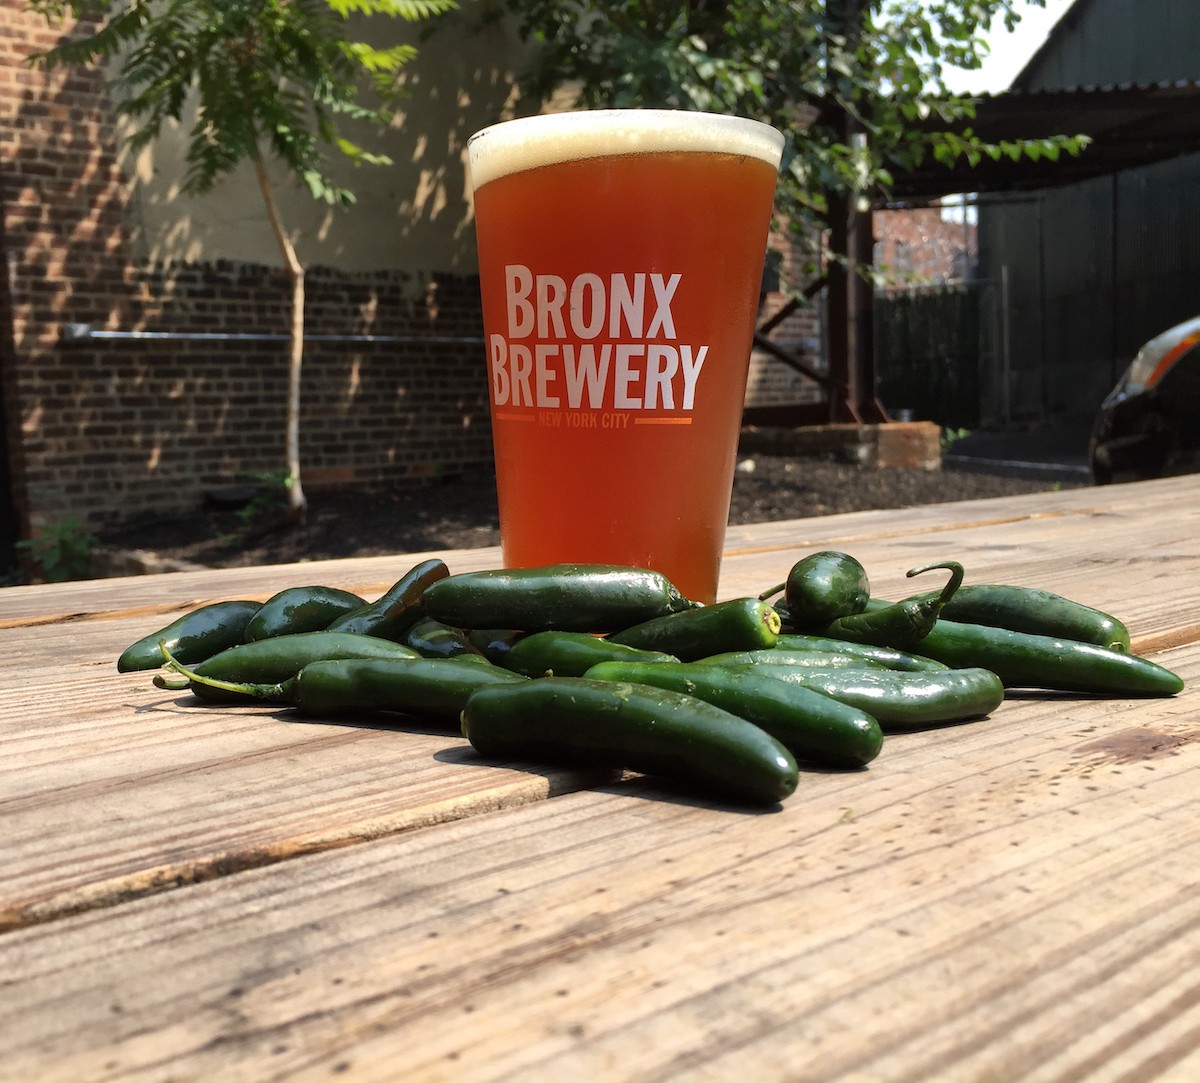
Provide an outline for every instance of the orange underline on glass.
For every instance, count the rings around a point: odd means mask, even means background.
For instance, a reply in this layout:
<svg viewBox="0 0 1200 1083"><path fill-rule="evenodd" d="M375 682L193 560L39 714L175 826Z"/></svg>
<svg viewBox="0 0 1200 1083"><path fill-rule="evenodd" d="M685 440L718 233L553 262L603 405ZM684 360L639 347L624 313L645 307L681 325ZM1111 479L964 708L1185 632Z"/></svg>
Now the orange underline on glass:
<svg viewBox="0 0 1200 1083"><path fill-rule="evenodd" d="M496 418L500 420L511 421L531 422L536 421L536 415L527 413L496 413Z"/></svg>
<svg viewBox="0 0 1200 1083"><path fill-rule="evenodd" d="M675 417L664 417L662 418L634 418L634 425L690 425L692 422L692 418L688 417L679 418Z"/></svg>

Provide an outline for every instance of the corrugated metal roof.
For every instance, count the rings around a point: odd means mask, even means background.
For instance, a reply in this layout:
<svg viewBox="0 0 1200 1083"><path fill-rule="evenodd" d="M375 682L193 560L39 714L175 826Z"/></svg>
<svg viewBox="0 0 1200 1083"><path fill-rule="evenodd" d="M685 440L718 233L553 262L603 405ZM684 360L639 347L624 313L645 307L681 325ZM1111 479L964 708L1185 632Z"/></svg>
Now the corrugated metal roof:
<svg viewBox="0 0 1200 1083"><path fill-rule="evenodd" d="M950 168L932 160L910 170L896 170L889 201L924 201L960 192L1013 192L1055 187L1200 151L1200 81L1181 81L1136 85L1083 86L1058 89L1019 90L976 98L976 118L947 124L933 119L925 123L928 130L972 131L987 143L1065 135L1087 135L1093 142L1078 156L1061 155L1056 161L1002 158L998 161L986 158L973 167L964 161Z"/></svg>
<svg viewBox="0 0 1200 1083"><path fill-rule="evenodd" d="M1150 91L1200 87L1200 80L1167 80L1154 82L1136 83L1129 82L1117 83L1077 85L1055 88L1027 88L1014 86L1006 91L976 96L976 100L982 101L1000 99L1027 98L1031 97L1087 94L1099 91Z"/></svg>
<svg viewBox="0 0 1200 1083"><path fill-rule="evenodd" d="M1095 0L1076 0L1051 27L1045 40L1032 55L1014 79L1009 91L1018 92L1023 82L1040 67L1044 59L1052 52L1058 48L1062 39L1077 27L1084 18L1086 9Z"/></svg>

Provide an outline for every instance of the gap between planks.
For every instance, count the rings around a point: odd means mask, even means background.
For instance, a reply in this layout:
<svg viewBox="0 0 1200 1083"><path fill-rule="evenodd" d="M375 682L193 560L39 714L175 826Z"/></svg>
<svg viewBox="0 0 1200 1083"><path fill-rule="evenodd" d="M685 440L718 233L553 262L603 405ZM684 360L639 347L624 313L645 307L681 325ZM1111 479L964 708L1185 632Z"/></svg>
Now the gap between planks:
<svg viewBox="0 0 1200 1083"><path fill-rule="evenodd" d="M574 768L532 775L515 787L470 795L357 822L352 829L313 833L235 852L226 851L151 867L15 905L0 907L0 935L85 913L110 908L147 897L312 855L541 801L612 783L624 774L608 768Z"/></svg>
<svg viewBox="0 0 1200 1083"><path fill-rule="evenodd" d="M992 526L1002 526L1025 522L1046 521L1094 515L1093 509L1080 509L1049 513L1035 513L983 518L971 520L956 520L940 524L922 523L909 528L886 531L872 530L840 535L835 538L808 538L790 539L782 543L726 549L723 555L727 557L749 556L787 551L819 545L827 547L834 542L841 543L863 541L883 541L913 536L969 530Z"/></svg>

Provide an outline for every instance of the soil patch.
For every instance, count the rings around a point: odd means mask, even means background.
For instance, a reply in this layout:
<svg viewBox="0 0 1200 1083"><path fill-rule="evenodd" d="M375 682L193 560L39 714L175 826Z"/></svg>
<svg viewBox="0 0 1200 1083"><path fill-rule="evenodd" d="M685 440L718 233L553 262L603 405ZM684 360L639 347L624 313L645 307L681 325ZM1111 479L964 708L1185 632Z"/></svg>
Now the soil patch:
<svg viewBox="0 0 1200 1083"><path fill-rule="evenodd" d="M281 530L277 513L253 503L238 509L212 507L192 513L128 524L101 537L99 543L108 548L148 550L162 558L214 567L236 567L454 548L474 548L499 544L498 516L493 476L483 475L446 480L417 488L382 492L310 492L308 514L303 525ZM733 525L1045 491L1084 484L943 469L939 471L858 466L839 459L789 455L757 454L741 458L735 480L730 518Z"/></svg>

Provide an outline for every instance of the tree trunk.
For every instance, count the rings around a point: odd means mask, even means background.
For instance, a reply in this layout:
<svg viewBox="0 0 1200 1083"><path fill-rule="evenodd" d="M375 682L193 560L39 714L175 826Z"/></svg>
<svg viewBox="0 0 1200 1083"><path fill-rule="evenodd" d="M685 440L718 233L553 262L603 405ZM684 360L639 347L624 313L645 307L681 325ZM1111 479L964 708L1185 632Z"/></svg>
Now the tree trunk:
<svg viewBox="0 0 1200 1083"><path fill-rule="evenodd" d="M294 524L303 521L307 510L307 501L302 487L299 448L300 394L305 322L304 310L305 296L304 282L305 271L290 240L285 232L261 154L254 158L257 178L270 222L292 284L292 292L285 447L287 473L288 509L287 520Z"/></svg>

